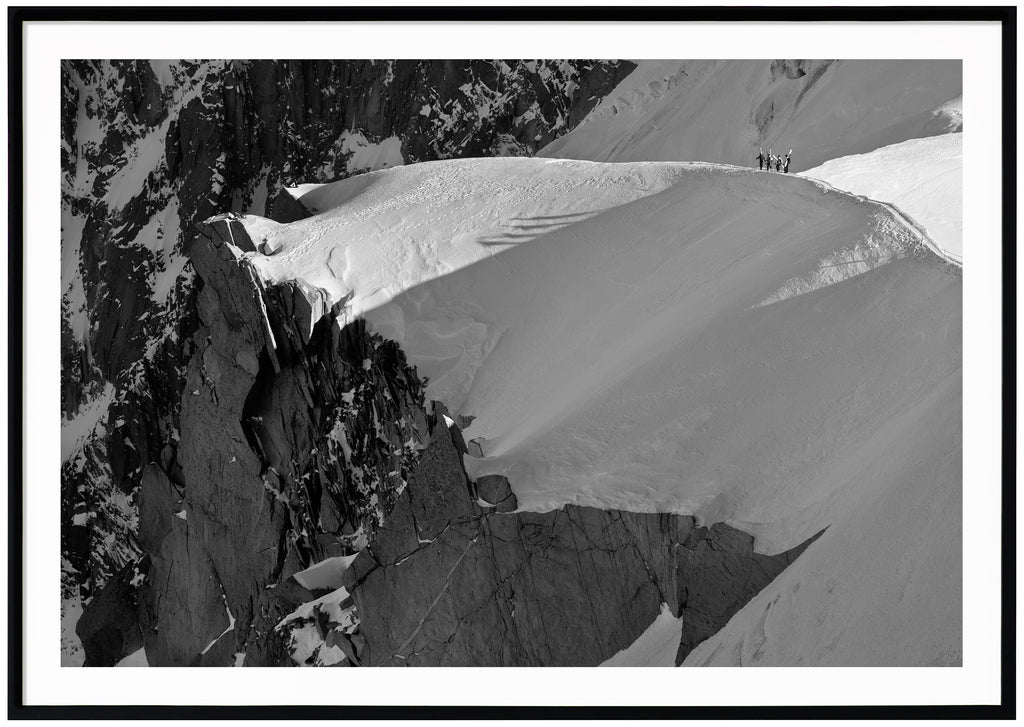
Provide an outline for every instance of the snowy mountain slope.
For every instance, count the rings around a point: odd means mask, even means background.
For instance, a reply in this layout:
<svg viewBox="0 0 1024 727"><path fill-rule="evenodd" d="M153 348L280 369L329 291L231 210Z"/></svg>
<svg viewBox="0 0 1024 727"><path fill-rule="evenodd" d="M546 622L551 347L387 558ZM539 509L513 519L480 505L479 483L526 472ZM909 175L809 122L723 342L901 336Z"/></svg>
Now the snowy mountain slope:
<svg viewBox="0 0 1024 727"><path fill-rule="evenodd" d="M719 665L954 666L962 665L962 543L962 380L959 368L898 418L884 425L850 455L860 462L848 465L844 487L825 507L824 517L834 522L827 533L803 557L736 614L726 627L691 653L683 666ZM959 349L960 320L954 328Z"/></svg>
<svg viewBox="0 0 1024 727"><path fill-rule="evenodd" d="M893 204L923 226L932 240L952 259L962 261L962 226L962 133L953 133L918 139L912 139L862 154L834 159L800 174L824 181L840 189L877 200Z"/></svg>
<svg viewBox="0 0 1024 727"><path fill-rule="evenodd" d="M725 521L756 535L758 550L780 552L827 526L827 534L711 641L688 658L687 664L956 663L960 660L960 277L928 249L959 259L960 136L960 64L951 61L645 61L571 134L547 146L543 154L615 161L680 158L734 161L747 169L708 164L488 160L419 164L324 185L324 179L431 157L528 154L576 123L629 65L525 61L501 68L482 62L319 63L67 63L64 68L62 258L62 591L70 620L107 577L138 556L140 472L156 468L182 487L179 418L185 364L195 351L195 293L186 256L199 220L226 209L267 214L290 224L249 217L244 223L263 251L250 260L270 280L300 279L322 288L400 346L467 430L470 474L508 474L523 509L547 510L565 503L688 513L707 523ZM796 147L794 170L832 159L805 174L827 182L749 171L757 146ZM679 623L663 618L623 658L632 663L669 660ZM315 179L292 192L319 215L310 219L280 188ZM315 523L307 535L313 552L334 536ZM232 545L226 555L246 559L247 547Z"/></svg>
<svg viewBox="0 0 1024 727"><path fill-rule="evenodd" d="M301 199L320 215L283 226L247 217L249 233L281 251L252 261L271 280L299 278L324 289L401 346L431 383L427 393L472 420L469 474L505 473L525 510L547 510L565 503L694 514L706 523L722 521L756 534L760 551L776 553L829 526L807 555L834 549L813 563L844 589L872 584L850 608L864 608L876 598L907 617L922 608L944 631L905 656L920 663L957 656L959 586L936 572L959 568L954 524L959 522L961 281L959 270L933 254L924 239L885 206L803 178L715 165L668 163L604 164L533 159L430 163L381 172L313 189ZM899 641L906 623L899 616L892 632L872 623L870 638L854 625L846 636L866 651L799 651L814 663L834 658L890 663L871 645ZM776 663L792 663L795 652L775 646ZM800 559L791 572L807 575ZM805 638L825 638L820 628Z"/></svg>
<svg viewBox="0 0 1024 727"><path fill-rule="evenodd" d="M962 74L959 60L905 60L773 61L763 60L644 60L570 133L554 141L537 153L541 156L609 161L699 160L753 166L759 147L779 153L794 149L791 171L808 169L836 157L860 153L909 139L956 131L962 127L959 99L962 92Z"/></svg>

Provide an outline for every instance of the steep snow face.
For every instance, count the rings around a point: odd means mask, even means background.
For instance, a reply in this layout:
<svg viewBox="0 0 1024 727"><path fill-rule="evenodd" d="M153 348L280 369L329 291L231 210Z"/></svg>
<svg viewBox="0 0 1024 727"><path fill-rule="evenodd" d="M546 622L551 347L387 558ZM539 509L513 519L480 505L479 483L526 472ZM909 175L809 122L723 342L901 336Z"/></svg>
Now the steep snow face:
<svg viewBox="0 0 1024 727"><path fill-rule="evenodd" d="M467 430L469 475L506 474L524 510L547 510L565 503L692 514L705 523L723 521L755 534L760 552L780 552L828 526L826 534L791 569L789 594L769 605L790 629L808 629L802 649L754 644L759 612L731 638L762 663L834 663L955 662L959 659L959 593L961 294L960 270L933 254L928 240L889 207L800 176L697 163L604 164L535 159L418 164L311 189L301 201L321 214L286 226L248 218L249 234L281 250L253 261L269 280L300 278L320 287L400 345L431 384L426 394L475 419ZM919 649L897 658L892 650L927 631ZM843 596L850 621L823 614ZM883 625L870 614L875 602L888 604ZM810 627L817 613L833 630ZM824 649L839 634L845 646Z"/></svg>
<svg viewBox="0 0 1024 727"><path fill-rule="evenodd" d="M962 518L962 379L958 357L956 371L924 392L928 384L907 380L900 386L916 388L919 400L847 451L846 460L832 469L846 480L822 505L819 517L833 522L828 532L735 616L727 626L688 655L683 666L719 665L954 666L962 665L963 547ZM947 319L959 358L961 324L958 308ZM815 517L812 508L801 517ZM917 335L932 336L927 329Z"/></svg>
<svg viewBox="0 0 1024 727"><path fill-rule="evenodd" d="M949 258L962 262L962 133L952 133L926 138L910 140L878 149L868 153L835 159L801 174L830 183L840 189L895 205L924 227L928 235Z"/></svg>
<svg viewBox="0 0 1024 727"><path fill-rule="evenodd" d="M900 141L961 130L962 67L959 60L858 60L822 61L714 60L643 61L570 133L550 143L539 152L540 156L611 161L699 160L754 166L759 148L784 153L794 148L791 171L804 170L840 156L861 153Z"/></svg>

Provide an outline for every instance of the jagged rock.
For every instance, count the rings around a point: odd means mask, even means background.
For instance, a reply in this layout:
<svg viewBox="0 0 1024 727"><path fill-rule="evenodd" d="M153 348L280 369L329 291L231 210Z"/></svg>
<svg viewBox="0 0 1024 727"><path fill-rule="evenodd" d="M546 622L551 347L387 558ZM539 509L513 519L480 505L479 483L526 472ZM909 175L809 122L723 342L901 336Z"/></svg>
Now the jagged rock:
<svg viewBox="0 0 1024 727"><path fill-rule="evenodd" d="M828 60L782 59L777 59L772 61L769 67L770 76L773 81L781 77L793 80L812 74L820 76L834 61Z"/></svg>
<svg viewBox="0 0 1024 727"><path fill-rule="evenodd" d="M196 228L199 233L209 238L233 245L243 252L256 252L256 247L244 225L239 219L238 215L231 213L214 216L203 222L197 223Z"/></svg>
<svg viewBox="0 0 1024 727"><path fill-rule="evenodd" d="M273 199L268 206L267 213L267 217L282 224L297 221L308 217L309 213L301 203L286 190L281 190Z"/></svg>
<svg viewBox="0 0 1024 727"><path fill-rule="evenodd" d="M802 552L813 539L775 557L753 553L753 537L721 524L702 528L690 517L567 506L554 512L501 514L481 509L471 501L454 438L455 428L438 425L402 497L378 534L344 574L345 585L355 597L366 647L362 662L369 665L440 665L483 666L596 665L630 644L651 624L664 603L686 623L677 663L699 642L709 637ZM502 491L499 481L485 480L484 489Z"/></svg>
<svg viewBox="0 0 1024 727"><path fill-rule="evenodd" d="M154 563L145 587L147 655L152 665L227 665L244 652L246 666L276 664L287 655L272 635L279 621L299 604L316 596L289 579L292 574L325 557L352 552L357 542L371 535L393 505L419 454L414 444L427 438L421 383L395 345L367 332L362 321L341 326L323 291L297 283L266 286L236 243L245 220L224 218L203 226L192 257L202 285L197 301L201 326L194 337L196 348L186 373L186 395L181 408L181 435L175 453L181 483L173 484L158 465L147 466L142 480L140 541Z"/></svg>
<svg viewBox="0 0 1024 727"><path fill-rule="evenodd" d="M506 477L499 475L487 475L479 477L475 484L478 497L485 502L491 505L500 513L510 512L516 510L518 506L517 500Z"/></svg>
<svg viewBox="0 0 1024 727"><path fill-rule="evenodd" d="M326 636L325 643L329 646L336 646L342 650L350 661L358 667L360 663L355 646L348 636L342 632L337 630L332 630Z"/></svg>
<svg viewBox="0 0 1024 727"><path fill-rule="evenodd" d="M280 241L269 241L265 240L260 242L258 248L260 253L267 256L271 256L277 254L282 248Z"/></svg>
<svg viewBox="0 0 1024 727"><path fill-rule="evenodd" d="M289 577L271 589L273 597L287 606L290 610L302 603L314 600L317 596L312 592L299 584L293 578Z"/></svg>

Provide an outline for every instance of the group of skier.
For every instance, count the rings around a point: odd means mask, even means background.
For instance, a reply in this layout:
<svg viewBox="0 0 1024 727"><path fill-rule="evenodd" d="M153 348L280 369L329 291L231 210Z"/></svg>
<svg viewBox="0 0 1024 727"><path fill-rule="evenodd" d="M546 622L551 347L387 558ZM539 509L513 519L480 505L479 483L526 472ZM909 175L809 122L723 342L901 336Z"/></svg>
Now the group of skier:
<svg viewBox="0 0 1024 727"><path fill-rule="evenodd" d="M786 155L775 155L770 149L768 155L765 155L762 149L759 149L759 153L756 158L758 162L760 171L766 169L771 172L774 167L774 171L788 173L792 151L791 149Z"/></svg>

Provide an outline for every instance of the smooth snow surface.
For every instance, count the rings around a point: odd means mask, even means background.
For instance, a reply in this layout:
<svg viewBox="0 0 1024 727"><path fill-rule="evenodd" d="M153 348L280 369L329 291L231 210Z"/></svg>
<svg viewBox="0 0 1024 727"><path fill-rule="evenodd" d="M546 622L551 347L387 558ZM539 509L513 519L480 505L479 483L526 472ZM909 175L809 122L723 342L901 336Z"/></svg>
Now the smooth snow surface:
<svg viewBox="0 0 1024 727"><path fill-rule="evenodd" d="M682 619L673 616L667 604L662 604L661 612L655 620L635 642L600 665L604 667L673 667L682 632Z"/></svg>
<svg viewBox="0 0 1024 727"><path fill-rule="evenodd" d="M931 252L930 243L890 208L806 178L710 164L662 163L604 164L536 159L490 159L426 163L388 170L312 189L301 200L321 214L286 226L246 217L253 238L272 237L284 247L275 256L252 256L264 276L277 280L300 278L323 288L384 335L397 340L430 384L427 396L445 401L453 414L476 417L464 436L481 444L485 457L465 459L470 475L507 474L523 510L547 510L567 503L692 514L705 523L724 521L754 534L759 551L778 553L828 526L829 530L783 577L806 582L774 604L771 616L806 634L791 643L750 648L765 663L927 663L960 659L961 278L959 270ZM746 644L760 617L750 606L718 637ZM734 647L711 660L741 661Z"/></svg>
<svg viewBox="0 0 1024 727"><path fill-rule="evenodd" d="M764 60L645 60L593 109L578 127L540 150L539 156L610 161L699 160L755 167L759 147L781 153L794 149L791 171L804 170L840 156L861 153L912 138L961 130L962 69L960 60L862 60L783 62Z"/></svg>
<svg viewBox="0 0 1024 727"><path fill-rule="evenodd" d="M947 256L959 262L962 258L962 133L953 133L926 138L909 140L864 154L835 159L802 174L828 183L840 189L895 205L919 223Z"/></svg>

